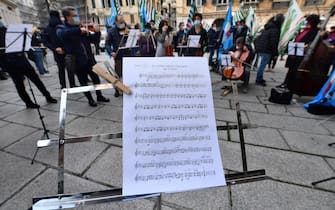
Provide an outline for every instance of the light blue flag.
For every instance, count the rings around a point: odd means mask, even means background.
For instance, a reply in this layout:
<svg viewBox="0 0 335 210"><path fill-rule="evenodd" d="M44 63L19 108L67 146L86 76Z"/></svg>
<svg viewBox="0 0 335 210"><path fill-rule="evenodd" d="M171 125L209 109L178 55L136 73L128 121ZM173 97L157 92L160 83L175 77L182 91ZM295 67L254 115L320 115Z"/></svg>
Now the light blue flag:
<svg viewBox="0 0 335 210"><path fill-rule="evenodd" d="M335 107L335 72L334 69L331 75L318 94L312 101L307 103L304 105L305 109L308 109L309 105L312 104L317 104L325 106L331 106Z"/></svg>
<svg viewBox="0 0 335 210"><path fill-rule="evenodd" d="M110 0L111 2L111 13L110 22L111 26L114 26L115 24L115 19L118 13L117 14L117 9L115 4L115 0Z"/></svg>
<svg viewBox="0 0 335 210"><path fill-rule="evenodd" d="M223 33L222 41L219 49L219 53L218 60L221 61L221 54L226 50L232 47L233 43L233 25L232 6L232 1L230 1L230 3L228 11L226 15L226 17L222 27Z"/></svg>
<svg viewBox="0 0 335 210"><path fill-rule="evenodd" d="M141 9L142 17L142 31L144 31L145 24L149 22L146 11L146 10L145 6L146 7L148 3L146 2L147 3L142 3Z"/></svg>

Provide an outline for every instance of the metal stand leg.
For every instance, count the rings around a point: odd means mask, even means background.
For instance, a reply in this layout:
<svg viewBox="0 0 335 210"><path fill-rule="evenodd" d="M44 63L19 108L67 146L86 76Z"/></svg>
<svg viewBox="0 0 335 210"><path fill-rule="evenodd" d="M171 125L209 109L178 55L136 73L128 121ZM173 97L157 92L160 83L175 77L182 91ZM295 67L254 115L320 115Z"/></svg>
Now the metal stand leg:
<svg viewBox="0 0 335 210"><path fill-rule="evenodd" d="M40 109L38 106L37 110L39 117L41 123L43 128L43 134L41 138L44 139L49 139L49 135L48 134L49 130L47 129L43 119L44 119L44 116L41 114ZM28 83L30 90L31 91L34 103L37 104L37 101L34 93L29 79L27 78ZM32 159L31 164L33 164L37 154L39 148L37 147L35 151L34 155Z"/></svg>

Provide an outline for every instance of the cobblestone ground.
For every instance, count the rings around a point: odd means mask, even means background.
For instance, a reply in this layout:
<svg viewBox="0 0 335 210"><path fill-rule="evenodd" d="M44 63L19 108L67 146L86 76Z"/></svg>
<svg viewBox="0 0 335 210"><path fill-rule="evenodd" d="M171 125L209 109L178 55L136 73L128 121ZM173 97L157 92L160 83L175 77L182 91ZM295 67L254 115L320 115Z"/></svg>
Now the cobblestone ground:
<svg viewBox="0 0 335 210"><path fill-rule="evenodd" d="M281 83L285 75L284 61L279 61L274 71L264 73L269 86L263 87L254 85L255 71L251 72L250 88L247 94L239 94L243 122L253 126L244 130L248 165L248 170L265 169L268 179L261 181L231 186L231 201L228 186L180 193L162 194L163 210L200 209L324 209L335 210L335 180L322 183L313 188L311 182L335 176L335 148L327 145L335 140L335 117L311 115L303 109L302 104L312 99L307 97L294 97L294 103L290 105L279 105L270 103L268 99L271 88ZM31 159L36 149L36 142L44 133L36 110L27 109L18 96L11 79L0 82L0 162L1 166L0 179L0 210L15 210L28 209L32 204L33 197L57 194L57 148L44 148L39 150L35 164L31 165ZM122 139L93 141L77 144L65 145L65 192L83 192L107 189L113 187L120 187L122 182ZM122 97L114 98L114 90L106 90L103 94L112 100L108 103L100 103L96 108L89 107L86 98L81 94L71 95L68 100L66 126L66 136L79 136L106 133L122 132ZM222 125L237 123L232 94L221 97L221 87L225 84L217 73L211 73L213 93L217 124ZM239 140L237 130L232 130L228 140L226 131L219 131L219 140L223 163L227 173L242 171L242 167ZM38 102L41 106L41 111L52 138L58 136L58 126L59 104L48 104L37 89L33 87ZM140 200L80 207L75 209L152 209L155 204L155 199ZM49 67L52 77L41 77L52 95L60 100L60 87L58 83L57 70L49 55ZM103 54L96 58L101 62L108 59Z"/></svg>

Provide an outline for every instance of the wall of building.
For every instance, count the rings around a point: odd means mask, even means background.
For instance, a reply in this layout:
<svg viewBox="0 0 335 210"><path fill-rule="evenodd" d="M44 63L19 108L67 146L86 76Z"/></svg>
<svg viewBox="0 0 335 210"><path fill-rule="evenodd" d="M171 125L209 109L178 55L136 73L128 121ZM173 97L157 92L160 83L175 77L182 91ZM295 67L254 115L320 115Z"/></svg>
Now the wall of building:
<svg viewBox="0 0 335 210"><path fill-rule="evenodd" d="M17 6L16 7L15 2L8 0L0 0L0 15L2 18L2 20L5 25L17 23L22 23Z"/></svg>

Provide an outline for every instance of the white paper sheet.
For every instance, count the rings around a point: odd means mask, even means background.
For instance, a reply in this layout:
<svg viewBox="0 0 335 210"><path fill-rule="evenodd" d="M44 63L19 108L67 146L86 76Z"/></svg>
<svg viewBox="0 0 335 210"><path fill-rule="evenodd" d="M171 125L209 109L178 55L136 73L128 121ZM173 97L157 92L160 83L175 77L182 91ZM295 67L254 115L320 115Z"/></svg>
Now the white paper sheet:
<svg viewBox="0 0 335 210"><path fill-rule="evenodd" d="M132 195L148 193L185 191L195 189L225 185L225 179L221 159L218 142L210 77L206 58L198 57L174 57L170 58L123 58L123 82L132 89L132 95L124 95L123 102L123 195Z"/></svg>
<svg viewBox="0 0 335 210"><path fill-rule="evenodd" d="M27 33L24 51L28 51L30 49L31 45L31 39L32 25L30 24L10 24L7 29L6 36L6 53L18 52L22 52L23 48L24 36L23 34L26 28Z"/></svg>
<svg viewBox="0 0 335 210"><path fill-rule="evenodd" d="M127 48L131 48L136 47L137 41L138 36L140 32L138 29L133 29L129 30L129 32L127 40L125 47Z"/></svg>
<svg viewBox="0 0 335 210"><path fill-rule="evenodd" d="M288 47L288 55L304 56L304 43L302 42L289 42Z"/></svg>
<svg viewBox="0 0 335 210"><path fill-rule="evenodd" d="M188 40L189 38L188 43L188 47L193 48L199 48L200 35L189 35Z"/></svg>
<svg viewBox="0 0 335 210"><path fill-rule="evenodd" d="M221 65L224 66L232 66L231 59L231 55L229 54L222 54L221 57Z"/></svg>

